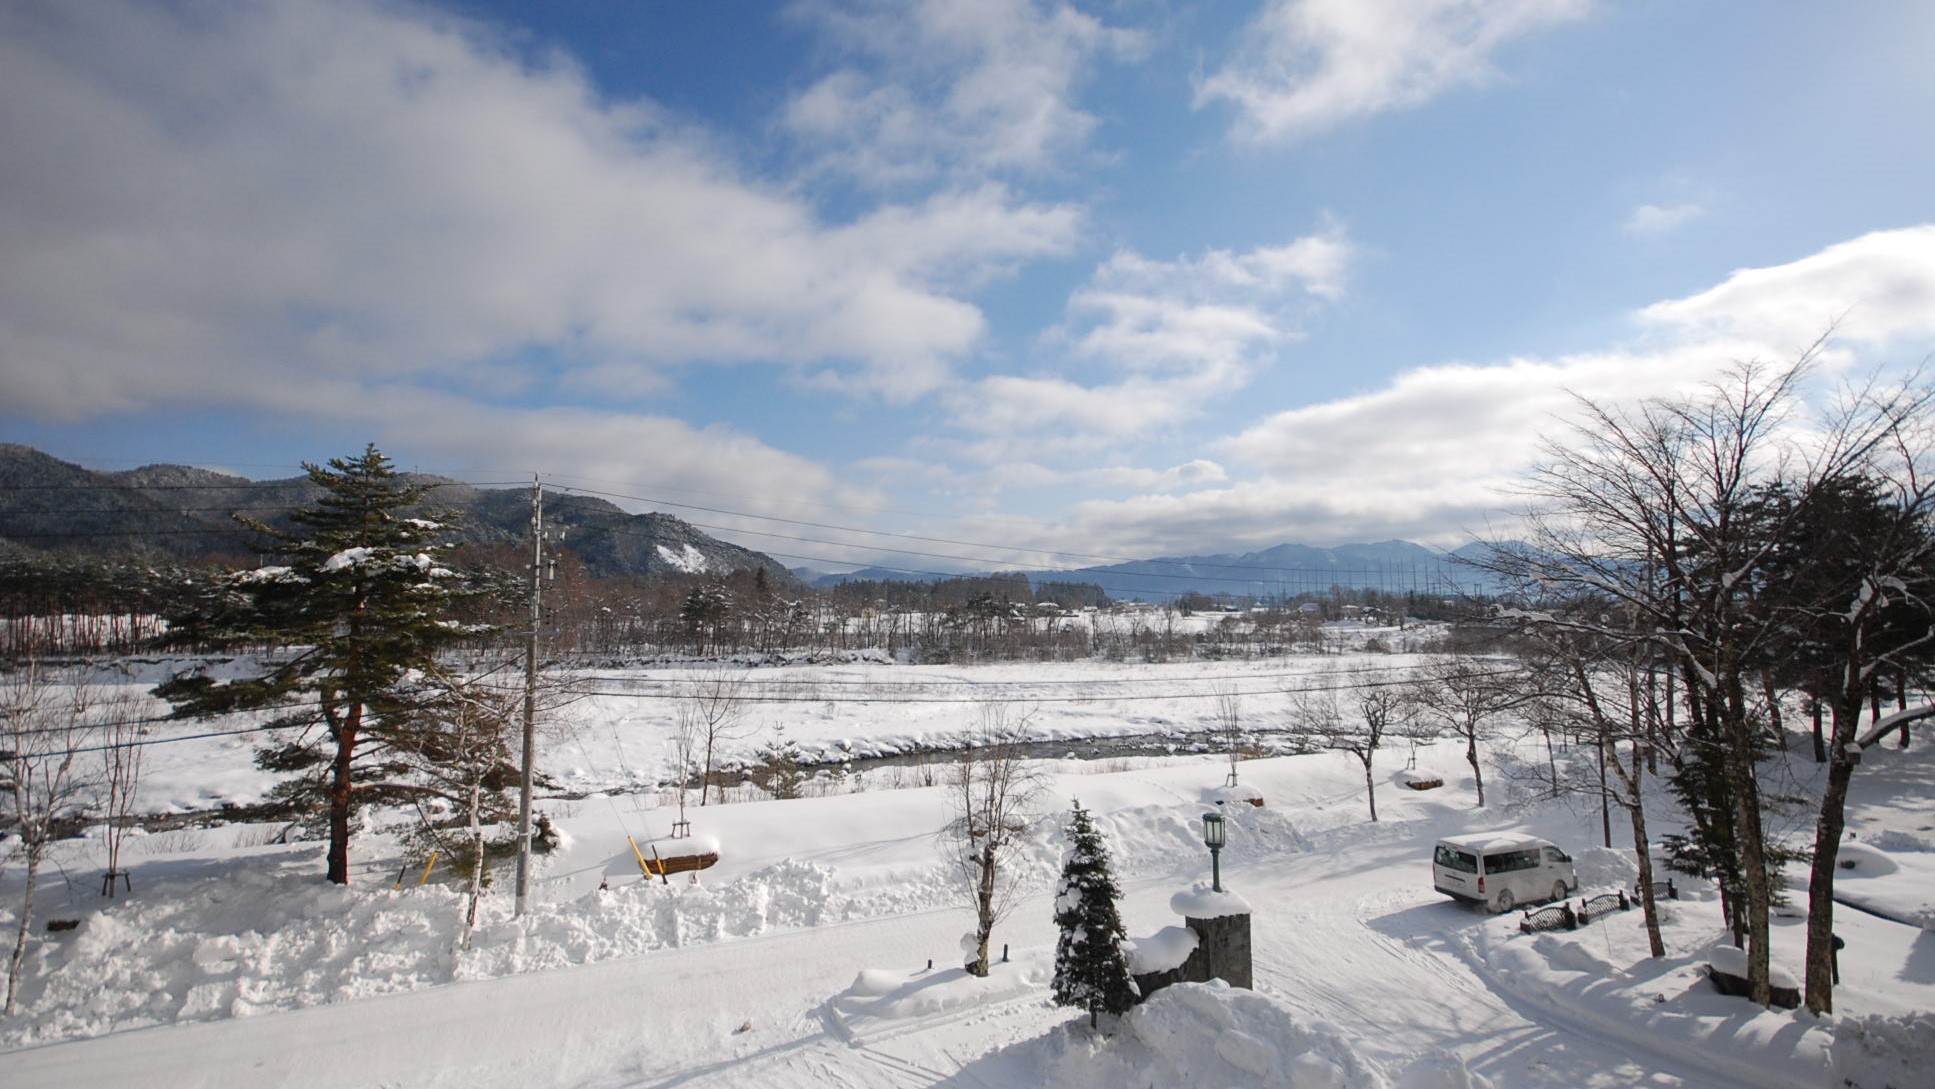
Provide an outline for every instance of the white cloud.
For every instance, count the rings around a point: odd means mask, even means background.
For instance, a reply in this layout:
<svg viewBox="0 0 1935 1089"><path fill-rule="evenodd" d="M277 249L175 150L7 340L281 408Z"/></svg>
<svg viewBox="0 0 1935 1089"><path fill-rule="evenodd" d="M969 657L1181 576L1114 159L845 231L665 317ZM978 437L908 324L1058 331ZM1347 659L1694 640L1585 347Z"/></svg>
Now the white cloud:
<svg viewBox="0 0 1935 1089"><path fill-rule="evenodd" d="M1280 246L1262 247L1240 254L1219 250L1171 262L1153 261L1127 250L1112 256L1070 300L1071 321L1062 328L1078 352L1136 370L1196 365L1200 361L1222 365L1239 364L1274 345L1301 337L1301 321L1312 310L1311 301L1336 302L1343 296L1345 278L1356 252L1341 225L1332 222L1321 232Z"/></svg>
<svg viewBox="0 0 1935 1089"><path fill-rule="evenodd" d="M1490 55L1507 41L1543 28L1582 17L1589 10L1588 0L1267 0L1262 11L1242 32L1243 44L1228 64L1202 81L1196 91L1196 105L1227 99L1240 110L1239 131L1259 141L1296 140L1326 131L1346 122L1419 105L1451 89L1483 83L1495 77Z"/></svg>
<svg viewBox="0 0 1935 1089"><path fill-rule="evenodd" d="M1074 102L1078 85L1098 55L1133 56L1142 46L1139 34L1109 27L1065 2L1029 0L812 0L795 5L794 13L821 28L846 50L842 65L802 90L786 105L785 123L825 168L874 186L1003 172L1051 170L1085 144L1097 121Z"/></svg>
<svg viewBox="0 0 1935 1089"><path fill-rule="evenodd" d="M1831 246L1814 255L1784 265L1735 271L1717 287L1690 297L1658 303L1643 309L1641 317L1683 337L1702 334L1750 337L1780 353L1792 354L1833 327L1835 340L1885 346L1897 340L1935 337L1935 224L1875 232Z"/></svg>
<svg viewBox="0 0 1935 1089"><path fill-rule="evenodd" d="M1171 261L1152 260L1126 249L1111 256L1068 301L1068 318L1046 338L1079 359L1104 363L1117 378L1090 385L1060 374L993 375L951 396L957 427L983 437L969 453L986 460L1094 451L1127 437L1170 428L1195 415L1208 400L1240 389L1282 346L1302 338L1304 325L1317 312L1341 299L1356 250L1340 223L1328 222L1321 231L1280 245L1239 252L1216 250Z"/></svg>
<svg viewBox="0 0 1935 1089"><path fill-rule="evenodd" d="M1491 364L1444 364L1414 368L1374 392L1281 412L1260 420L1217 447L1235 481L1224 487L1080 504L1070 515L1063 547L1087 547L1098 541L1127 554L1159 554L1207 547L1260 547L1288 540L1319 544L1398 537L1454 547L1476 534L1508 532L1522 470L1539 460L1541 436L1561 437L1577 414L1575 395L1609 407L1690 393L1738 360L1783 363L1795 359L1841 313L1832 353L1845 361L1913 366L1935 345L1935 225L1866 235L1781 266L1737 272L1712 290L1647 307L1638 314L1648 334L1640 345L1552 358L1514 358Z"/></svg>
<svg viewBox="0 0 1935 1089"><path fill-rule="evenodd" d="M1226 481L1227 475L1223 467L1214 461L1199 458L1180 465L1162 469L1131 467L1111 467L1086 470L1075 474L1076 479L1099 486L1131 488L1146 492L1168 492Z"/></svg>
<svg viewBox="0 0 1935 1089"><path fill-rule="evenodd" d="M770 447L747 433L721 426L699 428L669 417L565 407L513 408L482 406L460 397L406 388L367 406L355 420L387 450L409 449L411 456L437 463L527 471L568 465L570 474L556 482L605 491L674 500L694 492L711 498L696 500L711 506L729 506L748 515L801 516L803 504L831 503L864 508L882 503L881 493L844 483L822 464ZM712 512L688 517L751 529L772 528L758 519Z"/></svg>
<svg viewBox="0 0 1935 1089"><path fill-rule="evenodd" d="M799 199L753 179L650 102L605 102L567 62L523 63L479 26L397 3L166 6L157 4L8 4L0 14L0 308L0 376L15 414L64 420L170 404L263 405L328 376L387 383L427 376L461 385L465 368L543 350L556 358L560 382L640 397L662 388L668 366L761 363L816 370L841 389L906 398L934 389L986 332L982 312L957 296L1022 260L1068 246L1080 221L1074 208L1027 204L989 185L831 225Z"/></svg>
<svg viewBox="0 0 1935 1089"><path fill-rule="evenodd" d="M1644 204L1635 209L1624 225L1624 231L1631 235L1649 237L1667 234L1705 215L1705 207L1695 203L1684 203L1671 206Z"/></svg>

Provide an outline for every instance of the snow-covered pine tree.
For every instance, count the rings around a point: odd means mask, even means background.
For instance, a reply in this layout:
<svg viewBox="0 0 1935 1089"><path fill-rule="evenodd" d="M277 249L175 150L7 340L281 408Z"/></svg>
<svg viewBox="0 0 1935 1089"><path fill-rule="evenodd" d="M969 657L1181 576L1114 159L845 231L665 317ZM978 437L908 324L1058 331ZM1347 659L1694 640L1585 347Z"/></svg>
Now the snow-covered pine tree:
<svg viewBox="0 0 1935 1089"><path fill-rule="evenodd" d="M239 572L220 580L194 610L171 619L171 641L207 648L274 649L256 676L221 682L198 671L173 678L156 689L183 717L269 710L278 740L257 751L257 763L266 770L288 774L274 795L328 828L328 880L346 885L352 817L363 804L405 801L422 793L401 750L422 750L421 730L430 725L415 678L435 671L441 652L460 640L478 638L481 630L449 619L457 600L471 592L473 581L450 562L447 524L412 514L428 487L404 479L372 443L361 456L304 467L321 494L314 505L291 513L298 532L286 532L237 516L238 521L269 539L261 550L272 565Z"/></svg>
<svg viewBox="0 0 1935 1089"><path fill-rule="evenodd" d="M1055 906L1055 921L1060 931L1056 953L1053 997L1058 1005L1081 1007L1089 1011L1091 1027L1096 1026L1100 1013L1122 1014L1136 1002L1136 993L1122 947L1126 935L1116 904L1121 892L1112 873L1106 846L1089 813L1075 801L1068 832L1070 840Z"/></svg>

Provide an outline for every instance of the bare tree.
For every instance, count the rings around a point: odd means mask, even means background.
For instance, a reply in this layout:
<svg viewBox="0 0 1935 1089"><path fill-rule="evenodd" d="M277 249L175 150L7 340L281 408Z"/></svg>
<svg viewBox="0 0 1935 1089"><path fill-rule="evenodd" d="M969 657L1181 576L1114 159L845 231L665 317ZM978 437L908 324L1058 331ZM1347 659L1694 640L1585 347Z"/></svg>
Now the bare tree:
<svg viewBox="0 0 1935 1089"><path fill-rule="evenodd" d="M1354 755L1362 765L1365 777L1370 820L1377 822L1373 762L1387 735L1399 729L1415 715L1415 707L1408 691L1387 675L1378 674L1365 677L1351 695L1350 701L1357 713L1355 721L1345 720L1340 729L1327 743L1331 747Z"/></svg>
<svg viewBox="0 0 1935 1089"><path fill-rule="evenodd" d="M1517 683L1522 671L1516 662L1501 659L1458 656L1443 656L1427 662L1409 692L1421 712L1464 741L1466 761L1473 771L1477 807L1486 806L1479 744L1490 737L1499 717L1514 710L1531 698L1524 686Z"/></svg>
<svg viewBox="0 0 1935 1089"><path fill-rule="evenodd" d="M681 690L676 735L688 738L690 742L686 758L698 757L700 777L700 806L706 805L708 787L714 783L717 756L725 743L743 736L747 689L747 671L743 669L720 667L705 670L686 681ZM724 802L724 786L718 788L720 802Z"/></svg>
<svg viewBox="0 0 1935 1089"><path fill-rule="evenodd" d="M1244 740L1242 724L1242 705L1240 695L1232 688L1219 686L1214 693L1214 715L1218 732L1222 736L1230 765L1225 785L1232 788L1238 785L1238 764Z"/></svg>
<svg viewBox="0 0 1935 1089"><path fill-rule="evenodd" d="M424 698L419 727L400 748L422 786L418 795L424 837L468 871L464 945L468 946L487 876L487 829L516 819L516 794L522 771L512 753L513 724L520 719L524 693L521 687L493 686L487 678L436 677L435 694ZM434 820L420 804L423 798L439 799L457 813L457 820ZM453 844L442 833L444 827L461 821L462 839Z"/></svg>
<svg viewBox="0 0 1935 1089"><path fill-rule="evenodd" d="M963 880L976 917L973 960L965 966L972 975L985 976L989 973L989 944L994 927L1011 910L1025 875L1015 866L1030 816L1030 809L1043 785L1023 756L1031 714L1014 715L1005 703L982 704L978 724L967 734L961 760L951 769L946 785L954 818L942 830L943 839Z"/></svg>
<svg viewBox="0 0 1935 1089"><path fill-rule="evenodd" d="M90 763L79 759L98 737L96 693L86 685L60 686L39 662L29 660L0 676L0 787L9 806L5 815L13 823L25 871L24 890L14 945L9 959L4 1013L10 1017L17 1010L21 976L33 919L33 906L39 872L49 849L67 822L80 819L97 794Z"/></svg>
<svg viewBox="0 0 1935 1089"><path fill-rule="evenodd" d="M1595 631L1563 623L1563 612L1529 615L1527 628L1541 680L1539 702L1554 717L1579 723L1598 749L1598 787L1607 846L1611 846L1608 803L1616 804L1628 815L1636 860L1639 891L1651 957L1665 956L1654 886L1654 870L1645 804L1645 786L1658 746L1676 743L1676 735L1665 727L1665 703L1656 651L1650 641L1629 630L1622 638L1603 618L1594 622Z"/></svg>
<svg viewBox="0 0 1935 1089"><path fill-rule="evenodd" d="M689 833L690 825L687 815L691 782L697 775L699 767L698 756L700 749L700 724L697 716L686 705L680 704L676 711L670 740L673 788L678 815L673 827L673 836L683 836Z"/></svg>
<svg viewBox="0 0 1935 1089"><path fill-rule="evenodd" d="M145 726L136 713L135 701L125 697L113 697L107 700L100 719L100 735L96 740L101 762L99 773L102 791L103 838L107 856L102 892L104 896L113 896L117 880L132 892L130 876L121 866L121 853L127 833L135 822L136 796L142 774Z"/></svg>

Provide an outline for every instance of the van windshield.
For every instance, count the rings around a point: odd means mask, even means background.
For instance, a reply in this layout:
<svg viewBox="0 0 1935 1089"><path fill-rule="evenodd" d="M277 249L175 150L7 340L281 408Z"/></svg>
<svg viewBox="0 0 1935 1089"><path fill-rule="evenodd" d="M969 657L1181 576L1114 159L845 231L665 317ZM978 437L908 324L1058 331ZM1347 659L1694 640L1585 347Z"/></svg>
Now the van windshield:
<svg viewBox="0 0 1935 1089"><path fill-rule="evenodd" d="M1447 869L1467 873L1477 873L1477 858L1473 853L1461 850L1444 844L1436 845L1434 860L1436 864Z"/></svg>

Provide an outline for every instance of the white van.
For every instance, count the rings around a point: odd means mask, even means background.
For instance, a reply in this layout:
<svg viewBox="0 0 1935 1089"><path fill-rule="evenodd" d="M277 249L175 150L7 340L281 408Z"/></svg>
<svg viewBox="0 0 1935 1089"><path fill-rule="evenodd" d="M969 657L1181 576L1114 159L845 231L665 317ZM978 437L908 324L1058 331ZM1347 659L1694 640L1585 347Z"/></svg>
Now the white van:
<svg viewBox="0 0 1935 1089"><path fill-rule="evenodd" d="M1520 833L1464 835L1439 840L1432 851L1434 888L1461 901L1486 905L1491 911L1504 912L1521 903L1563 899L1579 886L1572 858L1549 841Z"/></svg>

